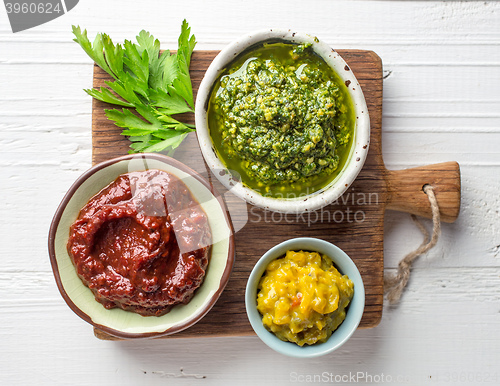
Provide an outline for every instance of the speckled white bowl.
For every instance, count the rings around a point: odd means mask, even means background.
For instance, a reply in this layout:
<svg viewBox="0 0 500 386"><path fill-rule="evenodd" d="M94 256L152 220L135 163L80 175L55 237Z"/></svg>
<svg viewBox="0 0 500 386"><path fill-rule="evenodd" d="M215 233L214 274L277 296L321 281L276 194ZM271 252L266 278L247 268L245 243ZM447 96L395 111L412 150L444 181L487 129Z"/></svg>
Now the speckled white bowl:
<svg viewBox="0 0 500 386"><path fill-rule="evenodd" d="M331 203L341 196L356 178L362 168L368 152L370 136L370 126L368 110L362 90L351 69L338 53L326 44L313 36L306 34L284 29L267 29L243 36L229 45L220 52L208 68L199 88L196 99L195 116L198 141L204 158L216 177L223 185L237 196L256 206L269 210L286 213L299 213L316 210ZM252 46L269 40L280 40L295 43L311 43L314 51L326 61L336 72L345 83L354 105L356 116L356 122L353 145L347 161L342 170L334 180L321 190L306 196L301 196L294 198L277 198L267 197L246 186L234 177L219 158L214 148L210 134L207 117L208 104L213 86L221 72L240 54Z"/></svg>

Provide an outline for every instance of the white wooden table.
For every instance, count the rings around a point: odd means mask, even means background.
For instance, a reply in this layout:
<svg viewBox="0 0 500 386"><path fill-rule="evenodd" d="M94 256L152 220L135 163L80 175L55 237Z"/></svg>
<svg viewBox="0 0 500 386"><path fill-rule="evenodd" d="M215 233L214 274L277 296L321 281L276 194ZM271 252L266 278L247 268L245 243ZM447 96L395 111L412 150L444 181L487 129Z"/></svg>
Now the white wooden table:
<svg viewBox="0 0 500 386"><path fill-rule="evenodd" d="M11 33L6 14L0 6L0 238L0 385L190 385L319 383L396 384L421 385L500 384L500 21L500 2L327 1L281 1L259 0L243 2L108 1L82 0L70 13L39 27L15 34ZM175 48L182 18L187 18L198 41L197 49L218 49L245 32L274 26L290 28L314 34L335 48L373 49L384 61L383 152L387 167L397 169L456 159L462 167L462 211L456 224L443 224L443 233L436 247L416 263L407 289L398 307L385 307L383 318L378 328L359 331L335 354L313 360L294 360L271 351L256 337L111 342L96 340L90 326L75 315L64 302L55 285L47 252L47 232L53 213L72 181L91 165L91 99L81 89L91 87L92 63L72 40L71 25L76 23L88 29L92 38L98 32L107 32L117 41L132 37L144 27L161 40L163 48ZM400 258L420 244L422 236L406 214L387 212L385 235L385 270L394 270Z"/></svg>

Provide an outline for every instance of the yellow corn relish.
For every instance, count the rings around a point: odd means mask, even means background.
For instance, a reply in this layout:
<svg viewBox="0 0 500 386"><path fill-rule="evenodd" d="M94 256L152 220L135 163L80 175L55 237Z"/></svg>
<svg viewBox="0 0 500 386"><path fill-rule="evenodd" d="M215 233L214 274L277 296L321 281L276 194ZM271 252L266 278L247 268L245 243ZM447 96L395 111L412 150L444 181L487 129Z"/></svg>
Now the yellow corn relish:
<svg viewBox="0 0 500 386"><path fill-rule="evenodd" d="M344 320L346 315L345 309L352 299L354 292L354 285L347 275L342 275L334 266L330 258L317 252L297 251L287 251L284 257L276 259L269 264L259 283L257 299L257 309L261 313L264 326L281 340L293 342L299 345L320 343L325 342Z"/></svg>

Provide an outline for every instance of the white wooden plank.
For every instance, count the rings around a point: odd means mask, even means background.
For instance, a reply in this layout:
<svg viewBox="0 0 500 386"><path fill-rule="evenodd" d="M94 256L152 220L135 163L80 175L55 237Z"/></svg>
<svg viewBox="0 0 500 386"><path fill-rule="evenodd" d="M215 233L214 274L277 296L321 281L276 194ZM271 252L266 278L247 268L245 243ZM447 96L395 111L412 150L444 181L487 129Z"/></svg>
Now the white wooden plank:
<svg viewBox="0 0 500 386"><path fill-rule="evenodd" d="M459 131L464 133L471 132L498 132L500 128L500 72L497 67L488 67L482 74L478 74L474 66L462 68L459 79L454 71L444 68L431 67L420 67L418 72L407 70L391 76L384 81L384 94L385 98L383 114L384 132L397 132L401 131L414 132L442 132ZM0 73L0 81L6 84L13 78L20 78L14 89L0 99L6 98L5 106L0 113L0 126L3 130L14 131L19 127L23 130L36 130L40 128L69 127L76 125L86 125L90 122L91 100L82 90L91 86L91 65L71 65L67 67L68 77L61 77L60 67L55 64L22 65L0 65L5 70ZM22 90L30 89L29 98ZM29 74L21 76L27 69ZM462 81L462 75L468 79Z"/></svg>
<svg viewBox="0 0 500 386"><path fill-rule="evenodd" d="M30 38L38 36L49 38L59 35L69 24L82 24L84 18L89 29L105 25L112 32L121 33L125 39L131 31L141 30L147 24L155 35L156 30L177 34L181 20L187 17L191 24L204 33L208 41L228 42L229 36L241 31L245 32L250 28L264 28L286 24L295 28L310 29L314 27L313 33L321 36L321 32L337 36L353 35L363 37L391 34L395 40L401 35L409 35L417 41L422 38L433 40L458 35L470 39L481 37L488 39L498 37L499 31L493 30L488 21L498 18L497 11L499 7L498 2L415 2L397 1L393 2L375 1L315 1L306 9L299 7L288 7L284 10L281 3L262 0L253 1L251 6L233 4L229 7L226 2L219 0L211 2L210 5L195 1L160 5L155 0L144 0L139 8L133 0L122 0L119 7L112 2L100 2L96 0L87 0L84 7L79 6L66 15L46 24L22 33L23 38ZM0 29L0 33L10 32L5 15Z"/></svg>
<svg viewBox="0 0 500 386"><path fill-rule="evenodd" d="M385 66L402 65L417 67L422 66L453 67L467 65L473 65L477 67L497 66L500 62L500 53L492 49L499 44L500 40L494 41L480 40L472 42L464 42L463 37L457 35L454 40L435 40L415 41L413 37L405 35L389 40L387 36L376 37L365 37L362 42L352 35L344 35L339 39L335 37L324 38L319 36L334 49L350 48L369 49L379 54ZM71 40L75 37L70 32L71 28L54 41L35 37L31 39L16 38L14 46L12 38L7 35L0 35L0 50L3 54L0 58L0 64L26 64L49 63L76 64L87 64L91 62L78 45ZM203 33L196 31L193 26L193 33L199 37L196 47L197 50L208 49L222 49L227 42L221 42L207 43ZM171 40L163 40L162 37L167 37L163 31L160 35L154 36L161 41L162 49L174 49L178 46L175 39L179 32L174 32ZM125 38L134 40L139 30L129 32ZM87 33L92 41L97 32L107 32L102 29ZM111 35L112 39L117 43L123 42L120 37Z"/></svg>
<svg viewBox="0 0 500 386"><path fill-rule="evenodd" d="M416 131L412 132L393 132L387 133L383 132L383 152L385 163L390 167L394 164L401 163L408 164L423 163L432 163L450 161L455 160L464 165L500 165L500 154L497 147L500 143L500 132L469 133L465 132L444 133L438 132L424 135ZM421 157L425 153L425 160Z"/></svg>
<svg viewBox="0 0 500 386"><path fill-rule="evenodd" d="M374 375L404 376L403 381L392 383L409 385L500 384L497 363L500 358L499 293L500 222L498 136L500 132L499 104L500 100L500 2L327 1L313 0L306 4L263 1L230 4L222 1L181 3L125 0L118 2L84 1L66 15L44 25L14 35L10 32L6 13L0 12L0 187L0 231L2 246L0 265L0 337L4 354L0 356L0 384L79 385L97 384L120 385L149 384L153 385L290 384L302 377L326 374L343 375L358 371ZM129 39L144 27L160 39L163 47L175 47L181 19L187 17L199 41L197 49L219 49L242 33L278 25L316 34L335 48L372 49L382 57L386 78L384 85L383 152L387 166L396 169L455 159L462 165L462 212L456 224L443 224L443 233L436 247L416 262L408 288L399 307L386 307L380 327L359 332L336 354L310 361L300 361L275 354L255 337L129 342L101 342L93 337L90 327L71 312L58 293L48 262L46 240L49 222L62 196L77 176L90 166L90 100L81 90L91 85L92 63L72 40L71 23L88 28L90 37L103 30L117 40ZM385 267L392 272L403 255L420 243L421 237L406 213L387 212L385 230Z"/></svg>
<svg viewBox="0 0 500 386"><path fill-rule="evenodd" d="M83 150L76 155L66 151L66 155L72 162L51 163L50 159L64 150L60 148L49 154L44 164L42 155L35 153L33 157L38 160L34 165L14 164L2 173L4 177L2 188L11 193L6 202L0 209L0 217L13 220L0 223L0 234L15 233L16 237L3 239L3 250L5 254L2 262L4 269L15 270L19 265L19 255L24 256L23 260L30 268L48 270L48 259L46 249L46 237L50 220L65 192L82 171L90 166L90 149ZM474 167L462 167L462 205L460 217L455 224L443 224L442 235L436 247L416 263L417 267L426 266L430 267L489 266L499 266L500 225L499 220L500 202L497 193L500 189L500 181L489 176L499 174L499 166L483 168L475 165ZM392 212L387 212L385 220L385 259L387 267L394 267L401 258L419 245L422 237L411 221L409 215ZM47 173L55 169L61 170L55 175L58 182L56 186L47 180ZM416 163L411 165L394 165L395 169L423 164L421 156ZM26 218L31 218L35 214L29 234L26 230ZM438 159L426 159L428 163L443 161ZM27 169L33 170L29 175L22 172ZM24 162L31 162L23 157ZM481 258L476 258L479 253ZM0 168L0 172L6 169Z"/></svg>
<svg viewBox="0 0 500 386"><path fill-rule="evenodd" d="M3 300L0 306L3 321L0 332L3 343L15 354L6 367L6 356L0 357L0 364L4 364L3 376L24 385L36 377L40 385L64 384L83 385L94 383L124 384L131 385L146 382L153 385L174 382L179 385L191 384L198 379L203 379L204 384L215 385L228 381L246 385L265 384L287 384L296 377L327 373L337 375L361 372L371 375L402 376L410 385L442 384L455 373L474 377L492 377L498 370L495 359L499 354L499 296L500 280L497 269L459 268L443 270L416 269L399 308L386 307L381 326L371 330L360 330L337 352L326 357L305 361L277 355L255 337L233 338L178 339L154 341L104 342L94 339L90 326L80 320L64 304L42 304L27 312L22 303L9 307ZM17 322L25 334L10 334L4 324ZM466 284L481 283L485 290ZM476 378L464 384L475 384ZM259 366L262 371L255 372L255 366ZM31 363L27 372L26 363Z"/></svg>

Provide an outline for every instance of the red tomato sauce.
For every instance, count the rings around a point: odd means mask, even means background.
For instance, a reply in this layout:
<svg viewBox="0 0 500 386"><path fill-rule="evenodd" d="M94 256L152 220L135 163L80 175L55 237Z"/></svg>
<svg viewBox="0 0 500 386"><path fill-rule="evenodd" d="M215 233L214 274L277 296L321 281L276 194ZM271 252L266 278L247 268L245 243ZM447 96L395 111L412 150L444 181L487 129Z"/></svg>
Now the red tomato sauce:
<svg viewBox="0 0 500 386"><path fill-rule="evenodd" d="M91 289L97 301L108 309L117 307L147 316L160 316L168 312L174 305L188 303L197 288L202 284L208 263L211 243L211 234L207 216L185 184L172 174L157 169L123 174L93 197L81 210L77 219L70 228L70 235L67 247L70 256L83 283Z"/></svg>

